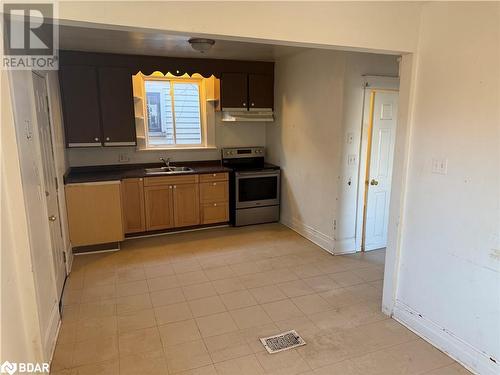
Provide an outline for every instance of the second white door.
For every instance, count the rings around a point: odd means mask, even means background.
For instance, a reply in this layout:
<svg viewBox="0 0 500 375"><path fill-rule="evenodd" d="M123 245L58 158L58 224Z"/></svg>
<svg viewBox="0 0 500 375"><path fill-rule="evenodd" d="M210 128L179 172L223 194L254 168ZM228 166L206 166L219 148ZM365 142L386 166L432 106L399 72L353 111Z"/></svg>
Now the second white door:
<svg viewBox="0 0 500 375"><path fill-rule="evenodd" d="M371 123L371 146L368 171L366 178L367 184L365 185L367 189L364 232L364 251L386 247L390 197L392 176L394 149L398 107L398 92L392 91L383 91L373 90L371 94L371 111L370 115Z"/></svg>

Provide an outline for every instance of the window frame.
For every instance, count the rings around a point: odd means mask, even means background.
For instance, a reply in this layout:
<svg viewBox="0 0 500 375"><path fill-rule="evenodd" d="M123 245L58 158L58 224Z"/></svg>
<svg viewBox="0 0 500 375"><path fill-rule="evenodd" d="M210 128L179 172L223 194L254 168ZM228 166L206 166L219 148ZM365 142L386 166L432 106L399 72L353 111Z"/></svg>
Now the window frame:
<svg viewBox="0 0 500 375"><path fill-rule="evenodd" d="M157 150L180 149L185 149L208 148L207 143L207 116L205 100L205 90L202 78L190 77L175 77L143 76L142 80L143 104L143 110L144 116L143 120L145 139L145 150ZM153 145L149 143L149 122L147 113L147 99L146 82L149 81L170 81L170 95L171 99L174 142L176 142L175 106L174 91L175 91L174 86L175 82L182 83L192 83L197 84L199 96L200 122L200 132L201 142L198 144L179 144L175 143L171 144Z"/></svg>

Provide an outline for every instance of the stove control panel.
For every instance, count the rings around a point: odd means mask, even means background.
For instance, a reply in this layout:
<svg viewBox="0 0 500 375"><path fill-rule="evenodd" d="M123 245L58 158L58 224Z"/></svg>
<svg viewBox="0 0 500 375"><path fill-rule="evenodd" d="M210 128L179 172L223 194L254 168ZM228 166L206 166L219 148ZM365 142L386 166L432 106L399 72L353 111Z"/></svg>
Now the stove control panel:
<svg viewBox="0 0 500 375"><path fill-rule="evenodd" d="M265 153L265 147L252 147L230 148L222 148L222 159L248 158L253 157L251 158L260 157L264 157Z"/></svg>

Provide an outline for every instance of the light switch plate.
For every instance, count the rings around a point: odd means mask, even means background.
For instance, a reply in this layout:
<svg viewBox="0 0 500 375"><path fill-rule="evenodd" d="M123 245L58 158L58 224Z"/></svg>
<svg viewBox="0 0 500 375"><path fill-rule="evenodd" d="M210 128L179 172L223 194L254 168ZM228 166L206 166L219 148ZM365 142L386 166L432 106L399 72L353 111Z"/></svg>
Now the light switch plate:
<svg viewBox="0 0 500 375"><path fill-rule="evenodd" d="M446 159L432 159L432 173L437 174L447 175L447 164L448 160Z"/></svg>

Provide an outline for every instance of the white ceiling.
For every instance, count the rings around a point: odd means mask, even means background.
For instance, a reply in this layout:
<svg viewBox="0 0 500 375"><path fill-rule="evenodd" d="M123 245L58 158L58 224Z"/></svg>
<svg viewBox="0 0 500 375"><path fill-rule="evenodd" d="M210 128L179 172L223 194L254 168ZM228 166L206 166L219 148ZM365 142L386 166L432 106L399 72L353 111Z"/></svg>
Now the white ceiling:
<svg viewBox="0 0 500 375"><path fill-rule="evenodd" d="M282 56L295 53L305 48L266 44L221 40L216 39L215 45L206 53L201 53L193 50L187 41L192 36L186 35L171 35L154 31L130 31L92 28L77 26L59 25L59 32L60 40L59 49L124 54L134 54L156 56L187 57L192 58L209 58L262 61L273 61Z"/></svg>

